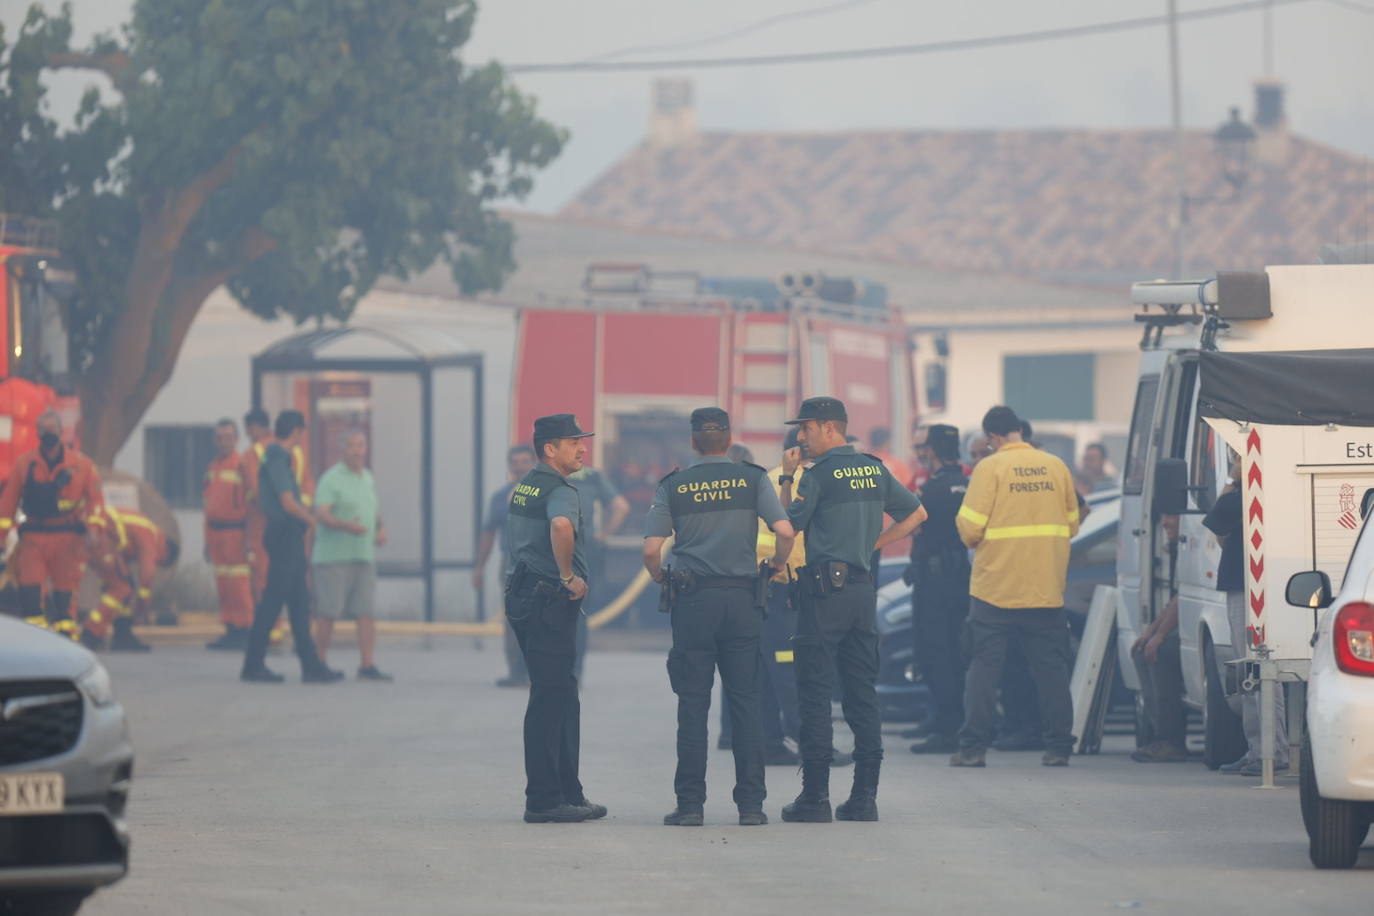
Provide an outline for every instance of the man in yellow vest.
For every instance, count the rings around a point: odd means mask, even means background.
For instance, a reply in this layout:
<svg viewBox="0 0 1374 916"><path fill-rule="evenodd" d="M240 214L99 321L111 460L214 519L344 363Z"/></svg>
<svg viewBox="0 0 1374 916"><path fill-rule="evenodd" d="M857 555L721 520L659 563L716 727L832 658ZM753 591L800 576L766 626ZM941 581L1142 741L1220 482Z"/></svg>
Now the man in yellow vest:
<svg viewBox="0 0 1374 916"><path fill-rule="evenodd" d="M1047 766L1067 766L1073 745L1068 628L1063 602L1071 538L1079 528L1079 512L1072 474L1062 460L1023 441L1020 420L1010 408L999 405L986 413L982 427L994 452L976 466L956 521L961 540L975 551L970 587L971 605L968 623L973 653L966 676L965 721L950 766L981 767L994 734L998 687L1009 642L1017 642L1025 655L1038 694L1046 750L1041 762Z"/></svg>

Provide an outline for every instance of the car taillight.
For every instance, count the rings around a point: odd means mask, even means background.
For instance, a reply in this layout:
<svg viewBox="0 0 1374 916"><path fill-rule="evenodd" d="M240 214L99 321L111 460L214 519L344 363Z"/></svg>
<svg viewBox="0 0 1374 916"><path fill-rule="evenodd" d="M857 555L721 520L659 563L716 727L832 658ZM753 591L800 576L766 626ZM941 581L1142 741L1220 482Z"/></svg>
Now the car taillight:
<svg viewBox="0 0 1374 916"><path fill-rule="evenodd" d="M1333 642L1338 667L1346 673L1364 676L1374 676L1374 605L1363 602L1352 602L1342 607L1336 616L1333 629Z"/></svg>

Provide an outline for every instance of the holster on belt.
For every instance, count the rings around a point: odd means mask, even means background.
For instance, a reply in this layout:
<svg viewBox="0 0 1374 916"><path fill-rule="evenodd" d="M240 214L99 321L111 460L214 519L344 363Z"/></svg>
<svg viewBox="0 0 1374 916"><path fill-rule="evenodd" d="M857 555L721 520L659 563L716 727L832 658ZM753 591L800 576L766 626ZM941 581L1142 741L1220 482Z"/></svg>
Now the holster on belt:
<svg viewBox="0 0 1374 916"><path fill-rule="evenodd" d="M842 591L849 579L849 565L841 561L827 561L822 563L809 564L799 570L803 587L811 596L822 597Z"/></svg>
<svg viewBox="0 0 1374 916"><path fill-rule="evenodd" d="M761 561L759 567L755 588L755 606L765 610L766 617L767 598L769 583L773 575L772 566L766 561Z"/></svg>
<svg viewBox="0 0 1374 916"><path fill-rule="evenodd" d="M666 614L671 613L676 604L677 597L676 592L676 583L671 566L664 566L662 570L663 576L658 606L658 612Z"/></svg>
<svg viewBox="0 0 1374 916"><path fill-rule="evenodd" d="M511 596L520 594L529 576L529 570L525 563L517 562L507 575L505 586L506 595Z"/></svg>

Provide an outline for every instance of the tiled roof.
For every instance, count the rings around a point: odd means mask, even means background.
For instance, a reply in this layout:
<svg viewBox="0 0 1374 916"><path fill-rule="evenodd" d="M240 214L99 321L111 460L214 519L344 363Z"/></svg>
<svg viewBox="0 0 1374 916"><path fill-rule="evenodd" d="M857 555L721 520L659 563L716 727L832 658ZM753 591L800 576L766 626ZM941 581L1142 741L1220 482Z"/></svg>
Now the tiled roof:
<svg viewBox="0 0 1374 916"><path fill-rule="evenodd" d="M1168 273L1173 261L1174 184L1171 134L1165 131L1085 130L837 132L832 134L704 133L683 146L636 148L563 209L561 219L718 239L763 242L793 249L955 270L1061 277L1135 272ZM1268 264L1313 262L1322 243L1357 234L1374 210L1366 205L1366 164L1361 158L1291 135L1284 166L1260 164L1253 155L1249 180L1234 199L1199 202L1191 208L1188 255L1192 268L1252 269ZM1210 132L1185 134L1188 193L1225 199L1231 192L1221 177Z"/></svg>

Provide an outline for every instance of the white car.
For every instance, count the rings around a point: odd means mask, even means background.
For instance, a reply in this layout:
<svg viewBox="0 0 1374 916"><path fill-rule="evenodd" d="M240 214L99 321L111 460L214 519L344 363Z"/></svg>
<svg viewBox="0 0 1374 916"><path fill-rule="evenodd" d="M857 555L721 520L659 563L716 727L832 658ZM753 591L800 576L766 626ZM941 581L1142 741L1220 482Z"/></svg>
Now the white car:
<svg viewBox="0 0 1374 916"><path fill-rule="evenodd" d="M129 839L125 811L133 770L133 751L127 735L124 710L114 697L108 673L90 652L70 640L0 613L0 914L19 916L72 916L95 890L120 880L128 869Z"/></svg>
<svg viewBox="0 0 1374 916"><path fill-rule="evenodd" d="M1317 868L1349 868L1355 864L1374 815L1374 527L1369 517L1374 506L1374 490L1369 490L1363 500L1364 525L1350 559L1340 591L1333 596L1329 577L1317 571L1299 573L1288 582L1288 603L1304 608L1324 608L1315 638L1306 705L1306 732L1302 747L1300 781L1302 813L1310 843L1310 858Z"/></svg>

